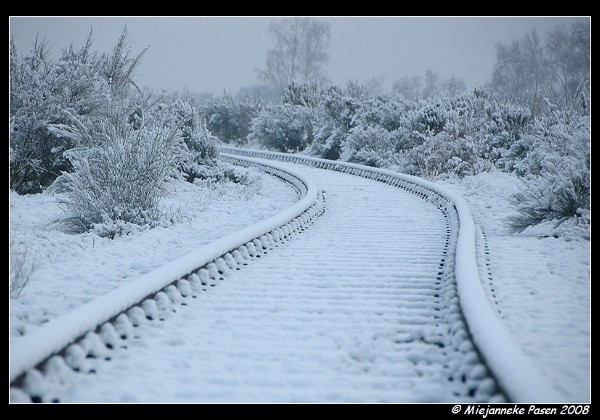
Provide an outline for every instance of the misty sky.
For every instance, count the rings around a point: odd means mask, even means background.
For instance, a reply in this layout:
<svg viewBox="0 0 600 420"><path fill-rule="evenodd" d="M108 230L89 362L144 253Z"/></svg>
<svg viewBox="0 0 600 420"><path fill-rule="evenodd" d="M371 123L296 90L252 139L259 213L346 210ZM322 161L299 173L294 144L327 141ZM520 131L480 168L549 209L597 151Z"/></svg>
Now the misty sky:
<svg viewBox="0 0 600 420"><path fill-rule="evenodd" d="M113 46L124 27L128 25L134 53L151 46L137 72L136 80L140 86L170 90L181 90L185 88L191 91L221 93L224 89L236 94L240 87L257 84L256 69L264 68L267 50L271 44L267 29L270 22L279 18L267 17L170 17L154 18L136 17L76 18L11 17L10 30L20 54L27 54L37 35L48 40L54 51L70 44L82 45L92 27L96 50L107 51ZM342 84L349 80L365 81L373 77L384 76L386 89L390 89L392 82L403 76L423 75L428 68L434 70L445 78L455 75L464 78L469 88L484 84L489 81L495 60L495 42L508 42L522 37L534 28L542 35L557 25L573 23L578 18L498 18L334 17L321 19L331 23L330 61L327 67L328 78L335 84Z"/></svg>

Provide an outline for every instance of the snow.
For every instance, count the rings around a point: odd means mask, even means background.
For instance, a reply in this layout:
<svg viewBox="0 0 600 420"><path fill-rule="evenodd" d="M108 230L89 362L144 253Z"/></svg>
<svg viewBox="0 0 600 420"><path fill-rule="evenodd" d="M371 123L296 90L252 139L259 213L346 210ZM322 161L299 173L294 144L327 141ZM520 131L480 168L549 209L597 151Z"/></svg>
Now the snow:
<svg viewBox="0 0 600 420"><path fill-rule="evenodd" d="M19 374L42 361L51 354L59 351L87 331L92 331L98 326L125 310L142 301L145 297L157 292L163 288L169 300L176 301L172 296L175 286L169 284L190 273L194 270L207 264L217 270L215 263L208 263L252 240L258 241L257 245L261 246L259 241L255 239L287 224L295 224L294 219L317 203L318 191L312 181L302 176L283 171L275 165L270 164L266 171L279 172L291 180L296 189L305 190L301 200L273 216L260 221L245 228L220 238L203 247L197 248L178 258L74 310L46 324L33 333L15 340L11 348L10 379L14 380ZM129 323L127 317L121 313L114 322L115 327L120 329L119 336L126 337L128 334L118 327L124 323L119 321L123 318ZM250 158L237 158L248 163L256 163ZM113 329L112 324L104 324L103 329ZM117 337L117 332L109 331L112 337ZM250 242L247 246L252 248L255 246ZM297 224L292 230L299 229ZM251 250L251 254L255 255L256 251Z"/></svg>
<svg viewBox="0 0 600 420"><path fill-rule="evenodd" d="M372 321L353 316L351 311L367 309L381 316L403 316L403 312L389 311L365 299L342 303L333 278L341 277L346 283L355 277L360 260L327 257L331 265L322 277L323 259L301 257L302 269L293 269L290 258L316 251L326 257L330 250L356 248L369 255L370 247L344 239L339 245L331 234L310 232L313 242L292 239L291 250L280 249L232 276L192 305L164 315L165 323L143 325L134 331L124 319L120 326L126 335L136 334L134 342L127 342L128 350L117 348L113 363L94 366L96 374L66 380L67 401L451 401L462 395L442 386L444 358L432 349L413 349L389 365L395 347L377 337L389 336L389 331L363 337ZM539 238L532 229L518 235L510 234L502 222L511 211L507 198L522 182L509 174L486 173L460 180L448 180L434 185L422 180L414 181L455 201L461 220L457 261L457 280L462 307L477 345L511 399L518 401L589 402L590 346L589 241L572 236L565 238ZM460 366L470 379L480 381L479 389L494 389L467 340L459 345L472 365L451 361L444 366ZM341 193L332 188L332 194L338 198L368 189L359 200L341 205L341 210L365 203L381 212L371 186L355 185ZM373 278L375 288L387 288L377 282L390 274L390 266L377 260L374 252L365 278ZM480 222L487 239L490 279L475 264L473 253L483 254L482 238L477 229ZM435 344L437 336L425 330L400 333L395 343L423 340ZM313 317L325 315L328 327L310 336ZM406 379L416 372L398 365L402 359L415 363L420 381ZM253 253L251 245L230 257L236 263ZM321 276L299 276L308 260ZM190 275L189 282L178 284L178 289L188 295L196 280ZM33 388L44 389L44 383L33 372L28 380ZM313 292L331 290L337 293L315 302ZM170 300L165 293L165 310L171 301L183 303L173 288ZM71 349L71 363L79 364L76 349ZM221 269L229 264L224 259L213 264ZM411 244L415 252L425 249L423 244ZM401 214L411 221L414 210ZM469 206L449 190L464 196ZM350 323L349 330L332 329ZM464 223L471 219L471 208L476 224ZM259 311L253 321L249 310ZM387 175L388 171L376 169L376 174ZM368 376L374 372L388 379ZM385 224L388 231L398 222ZM23 396L14 390L15 401ZM414 233L407 237L428 238ZM115 331L115 349L120 341ZM22 298L27 298L31 283ZM360 166L343 164L358 170ZM306 168L312 175L318 170Z"/></svg>
<svg viewBox="0 0 600 420"><path fill-rule="evenodd" d="M169 228L161 227L131 234L111 240L89 233L74 235L62 233L54 222L64 215L57 202L58 196L43 194L21 196L10 192L11 225L20 241L29 245L28 249L39 265L20 297L10 301L10 334L11 340L36 330L39 326L73 310L125 284L218 238L244 228L279 212L297 201L297 195L293 188L278 179L250 169L251 173L261 177L254 185L244 186L229 183L225 185L200 183L171 182L171 194L163 200L162 206L176 213L178 222Z"/></svg>
<svg viewBox="0 0 600 420"><path fill-rule="evenodd" d="M174 298L177 302L160 312L163 322L145 322L134 331L134 338L116 345L109 362L91 362L85 369L94 369L96 374L68 374L60 391L61 402L311 402L404 402L453 401L494 396L495 388L474 350L466 341L462 322L439 297L453 291L451 275L443 282L435 280L445 248L446 223L442 212L434 205L407 191L359 177L295 165L298 170L310 174L326 192L327 210L309 229L238 270L227 270L215 287L198 292L197 299Z"/></svg>
<svg viewBox="0 0 600 420"><path fill-rule="evenodd" d="M558 394L557 401L572 402L589 402L591 397L590 390L590 346L590 242L582 238L568 237L539 237L540 229L529 229L520 234L510 234L504 222L513 211L507 198L518 189L522 181L512 175L495 172L466 177L463 181L449 180L440 183L462 195L472 208L476 221L482 225L487 238L493 294L496 309L506 327L529 361L542 374L544 379Z"/></svg>
<svg viewBox="0 0 600 420"><path fill-rule="evenodd" d="M412 176L377 168L367 168L356 164L327 161L322 159L303 156L291 156L279 153L256 151L245 149L237 149L237 153L252 156L269 156L281 159L309 163L322 167L332 167L337 170L344 168L351 171L358 171L368 178L373 179L389 176L407 181L425 189L427 197L432 191L449 200L456 208L458 219L458 236L456 248L456 267L455 272L457 287L461 302L461 310L466 319L470 333L497 380L512 401L539 402L559 401L560 397L552 387L548 385L534 365L523 355L522 351L492 308L482 281L477 259L476 228L471 210L467 202L460 196L437 184ZM418 189L413 192L419 194L425 192Z"/></svg>

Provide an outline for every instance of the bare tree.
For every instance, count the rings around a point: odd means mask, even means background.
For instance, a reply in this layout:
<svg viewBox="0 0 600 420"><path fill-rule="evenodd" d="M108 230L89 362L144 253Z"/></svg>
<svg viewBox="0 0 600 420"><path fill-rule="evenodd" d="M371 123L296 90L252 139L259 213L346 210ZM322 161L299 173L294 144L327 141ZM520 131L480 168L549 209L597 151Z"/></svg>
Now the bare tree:
<svg viewBox="0 0 600 420"><path fill-rule="evenodd" d="M579 21L567 28L559 27L548 33L544 45L535 31L528 34L522 39L514 41L510 44L497 44L496 64L493 72L491 89L529 107L534 115L540 112L546 105L546 98L562 108L572 108L586 93L581 91L587 89L590 71L590 29L589 22Z"/></svg>
<svg viewBox="0 0 600 420"><path fill-rule="evenodd" d="M453 76L443 82L443 87L444 93L448 96L454 96L467 91L465 80L457 76Z"/></svg>
<svg viewBox="0 0 600 420"><path fill-rule="evenodd" d="M406 76L394 82L393 87L393 94L400 97L410 100L415 100L421 98L427 98L439 95L453 96L466 91L466 83L461 77L453 76L448 79L444 80L434 71L430 69L426 71L424 76L420 76L412 77Z"/></svg>
<svg viewBox="0 0 600 420"><path fill-rule="evenodd" d="M432 70L428 69L425 73L424 82L424 88L422 94L423 98L435 97L440 91L440 76Z"/></svg>
<svg viewBox="0 0 600 420"><path fill-rule="evenodd" d="M329 59L328 49L330 42L329 24L312 18L300 18L296 17L271 23L269 31L275 42L275 46L267 51L266 70L259 70L258 75L260 79L281 89L293 81L300 82L312 82L321 83L326 81L325 66Z"/></svg>
<svg viewBox="0 0 600 420"><path fill-rule="evenodd" d="M412 77L406 76L400 79L399 79L393 83L393 91L394 95L410 100L415 100L422 97L422 86L423 82L422 77L418 76Z"/></svg>
<svg viewBox="0 0 600 420"><path fill-rule="evenodd" d="M526 35L524 39L514 41L509 45L497 43L496 65L493 71L491 89L520 103L528 105L535 116L539 112L544 103L544 98L549 96L550 76L549 65L539 36L535 30Z"/></svg>
<svg viewBox="0 0 600 420"><path fill-rule="evenodd" d="M569 107L576 101L581 88L589 74L590 66L590 26L589 22L580 21L575 23L568 29L560 26L547 34L546 46L550 63L550 68L553 78L553 86L555 97L555 101Z"/></svg>

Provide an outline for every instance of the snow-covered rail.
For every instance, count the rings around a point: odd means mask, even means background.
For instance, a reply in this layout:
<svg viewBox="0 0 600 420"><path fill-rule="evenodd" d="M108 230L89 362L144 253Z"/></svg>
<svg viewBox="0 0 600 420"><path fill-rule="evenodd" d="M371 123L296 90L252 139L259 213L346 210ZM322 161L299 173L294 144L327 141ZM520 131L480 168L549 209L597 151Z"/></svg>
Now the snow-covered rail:
<svg viewBox="0 0 600 420"><path fill-rule="evenodd" d="M136 326L141 318L156 319L160 309L191 295L197 290L214 284L226 267L234 267L250 257L258 257L275 244L284 241L310 224L324 211L324 199L314 182L301 174L272 163L260 162L252 158L224 155L222 159L239 165L256 167L291 184L297 191L301 199L294 205L274 216L208 244L149 273L61 317L49 322L30 334L14 340L10 347L9 379L13 390L25 391L33 400L41 400L40 389L44 380L43 375L67 364L76 371L83 358L99 357L105 347L112 348L130 335L132 325Z"/></svg>
<svg viewBox="0 0 600 420"><path fill-rule="evenodd" d="M296 205L280 215L211 244L197 252L145 276L145 280L120 289L72 314L22 338L11 347L10 379L15 393L23 392L34 400L50 401L55 397L43 386L46 381L65 391L65 401L114 401L134 390L139 401L485 401L555 401L552 391L528 363L488 303L476 263L475 226L468 206L460 197L422 179L373 168L294 155L222 147L222 159L244 165L258 165L291 183L304 198ZM264 254L267 249L310 222L324 211L323 198L312 179L328 193L328 211L313 229L274 253ZM130 343L142 353L100 364L85 358L110 358L107 348L120 348L139 334L144 339ZM159 328L144 336L146 319L168 318L176 319L180 328ZM226 281L194 306L187 304L223 277ZM74 375L71 370L95 373L98 366L98 376ZM239 271L241 265L261 256L261 264L251 264ZM73 376L86 377L82 386ZM276 165L264 159L284 161Z"/></svg>
<svg viewBox="0 0 600 420"><path fill-rule="evenodd" d="M521 349L514 341L489 301L486 288L480 277L477 263L476 228L470 208L463 198L440 186L419 178L391 171L354 164L299 155L229 147L220 148L222 153L295 163L351 174L389 184L409 191L436 204L448 217L450 246L447 265L452 267L458 295L460 314L464 319L470 339L465 338L465 343L472 341L478 353L494 378L502 393L510 400L516 402L551 402L559 400L559 396L542 377L538 370L527 359ZM452 305L455 300L450 293L448 303Z"/></svg>

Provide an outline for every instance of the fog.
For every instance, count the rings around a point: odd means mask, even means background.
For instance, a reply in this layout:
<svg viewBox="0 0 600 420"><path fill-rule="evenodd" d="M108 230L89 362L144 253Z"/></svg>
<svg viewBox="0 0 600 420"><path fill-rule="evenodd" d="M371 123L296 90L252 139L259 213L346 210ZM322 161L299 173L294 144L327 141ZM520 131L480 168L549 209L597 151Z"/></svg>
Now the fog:
<svg viewBox="0 0 600 420"><path fill-rule="evenodd" d="M11 17L10 32L21 54L26 54L37 36L46 39L55 54L71 43L82 45L92 28L95 48L100 51L108 51L127 24L134 53L150 46L138 70L136 79L139 85L159 89L219 93L224 90L235 93L243 86L249 86L257 83L256 69L264 68L267 50L271 44L267 26L277 17L80 17ZM495 44L520 38L534 28L542 35L558 25L568 25L580 18L566 17L489 18L481 17L468 18L388 17L318 17L330 23L331 44L327 75L334 84L342 84L349 80L367 81L372 78L383 78L386 90L400 77L422 75L430 68L445 78L452 76L462 77L470 88L482 85L489 81L495 60Z"/></svg>

